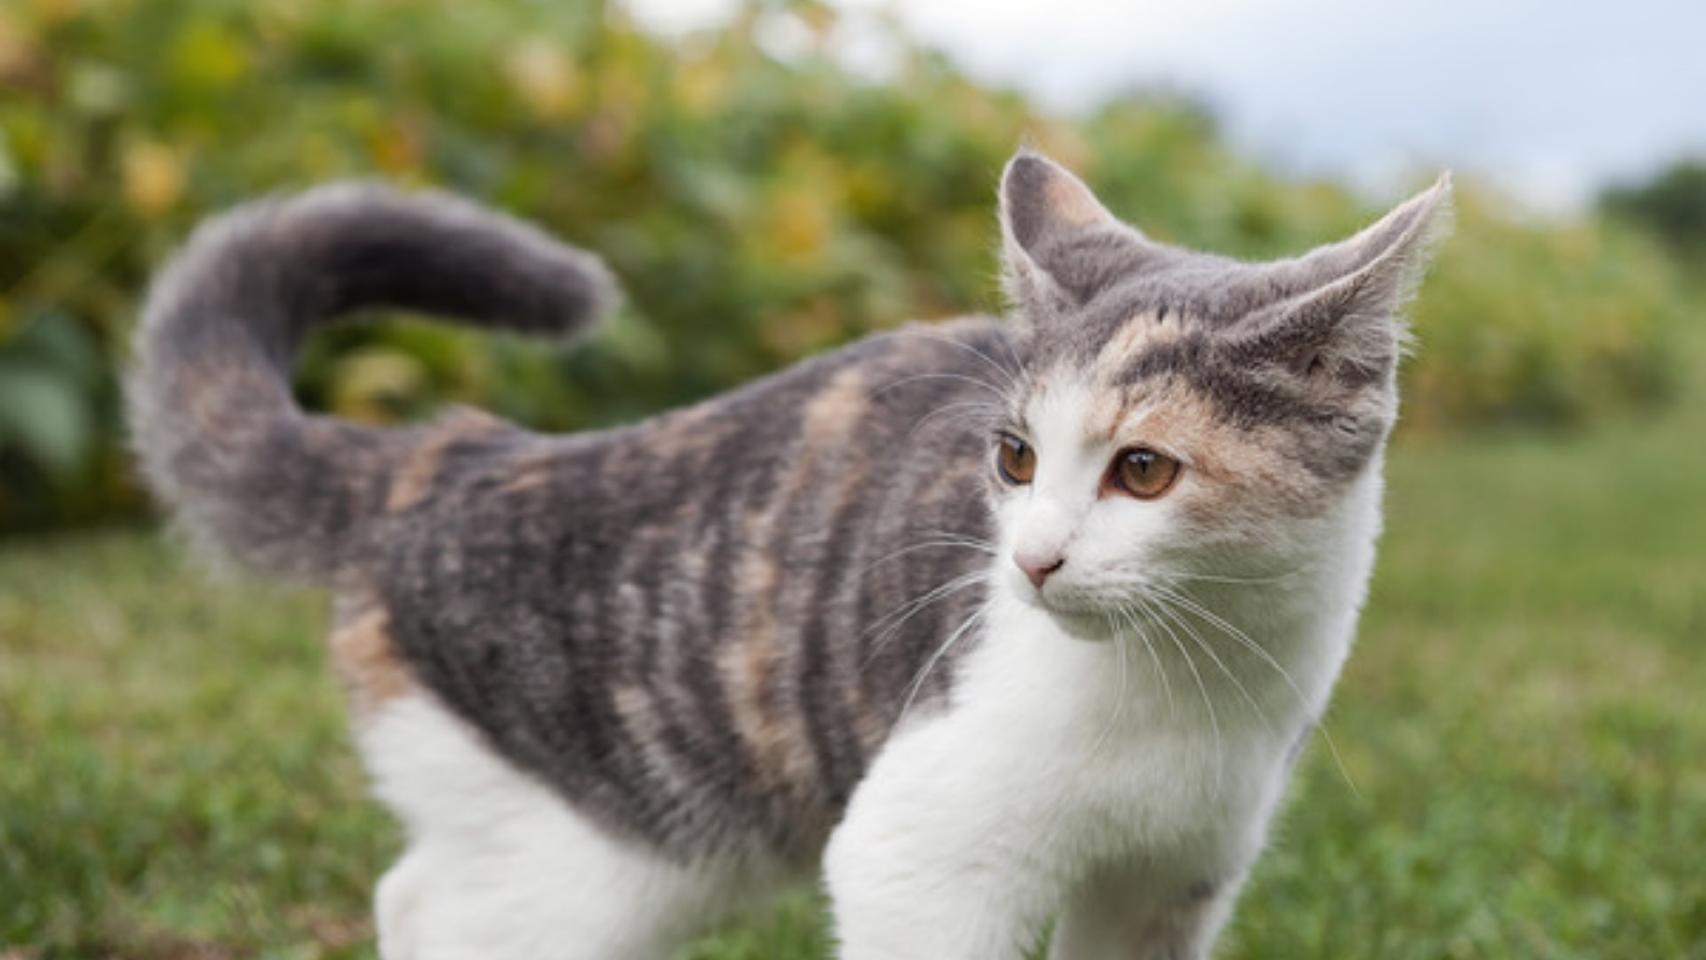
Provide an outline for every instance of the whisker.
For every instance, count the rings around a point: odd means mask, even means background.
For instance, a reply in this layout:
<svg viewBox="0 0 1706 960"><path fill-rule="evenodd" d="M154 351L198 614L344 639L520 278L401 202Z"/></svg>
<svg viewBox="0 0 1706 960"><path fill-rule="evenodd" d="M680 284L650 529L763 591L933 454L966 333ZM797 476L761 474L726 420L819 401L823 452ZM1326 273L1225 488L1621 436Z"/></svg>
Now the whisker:
<svg viewBox="0 0 1706 960"><path fill-rule="evenodd" d="M984 543L965 539L939 539L915 543L892 552L870 563L860 571L861 575L868 573L876 567L922 549L955 547L975 550L993 556L998 552L992 547Z"/></svg>
<svg viewBox="0 0 1706 960"><path fill-rule="evenodd" d="M1143 629L1136 614L1128 607L1121 607L1116 611L1130 623L1135 634L1142 642L1160 677L1169 709L1170 716L1177 712L1168 672L1153 645L1147 631Z"/></svg>
<svg viewBox="0 0 1706 960"><path fill-rule="evenodd" d="M994 394L1005 403L1009 395L997 386L980 378L959 374L936 372L911 375L883 385L872 392L872 396L878 396L892 389L917 381L936 379L953 380L973 385Z"/></svg>
<svg viewBox="0 0 1706 960"><path fill-rule="evenodd" d="M1117 655L1119 659L1119 686L1114 705L1107 722L1091 748L1091 753L1097 753L1117 726L1124 709L1128 680L1128 670L1125 644L1121 640L1111 616L1104 616L1112 635L1112 642L1117 649Z"/></svg>
<svg viewBox="0 0 1706 960"><path fill-rule="evenodd" d="M1024 368L1024 364L1013 344L1012 339L1003 331L998 331L997 340L1003 347L1007 355L1013 362L1015 371L1022 372Z"/></svg>
<svg viewBox="0 0 1706 960"><path fill-rule="evenodd" d="M993 548L997 546L994 540L967 535L964 531L949 530L937 528L923 528L919 533L947 538L956 538L976 543Z"/></svg>
<svg viewBox="0 0 1706 960"><path fill-rule="evenodd" d="M956 577L932 590L923 596L907 602L866 629L861 638L880 628L881 632L876 637L870 649L861 662L861 670L897 635L897 631L907 622L928 606L964 589L987 581L988 571L979 570ZM885 626L883 622L898 616L899 618Z"/></svg>
<svg viewBox="0 0 1706 960"><path fill-rule="evenodd" d="M1300 703L1306 710L1310 708L1309 700L1289 673L1267 650L1230 622L1194 598L1177 589L1161 584L1154 584L1147 587L1155 595L1169 599L1185 610L1201 618L1236 640L1278 673L1285 681Z"/></svg>
<svg viewBox="0 0 1706 960"><path fill-rule="evenodd" d="M960 410L979 410L994 411L995 415L987 417L992 423L1000 415L1000 409L989 401L976 400L952 402L940 406L919 418L908 432L906 439L910 440L923 428L932 421L951 411ZM969 415L963 418L968 422L975 421L975 417Z"/></svg>
<svg viewBox="0 0 1706 960"><path fill-rule="evenodd" d="M910 616L913 607L935 601L943 596L983 579L987 575L985 571L977 570L959 575L941 584L920 596L905 602L894 610L880 618L867 628L866 634L884 627L887 621L896 616Z"/></svg>
<svg viewBox="0 0 1706 960"><path fill-rule="evenodd" d="M1307 697L1289 673L1269 652L1228 621L1181 591L1161 584L1155 584L1150 588L1168 593L1188 611L1197 615L1237 640L1280 674L1307 714L1313 715L1314 711ZM1324 713L1316 722L1342 777L1354 796L1361 800L1361 794L1349 772L1326 724Z"/></svg>
<svg viewBox="0 0 1706 960"><path fill-rule="evenodd" d="M1005 378L1009 387L1016 385L1016 372L1003 366L983 351L970 344L934 331L919 329L908 329L897 332L901 334L921 337L940 342L968 351L980 358Z"/></svg>
<svg viewBox="0 0 1706 960"><path fill-rule="evenodd" d="M1198 687L1201 697L1210 719L1214 737L1216 758L1215 775L1215 790L1218 797L1223 785L1224 750L1218 718L1199 671L1189 653L1170 626L1163 620L1154 620L1168 636L1186 663Z"/></svg>
<svg viewBox="0 0 1706 960"><path fill-rule="evenodd" d="M962 635L989 612L990 606L986 603L973 612L937 649L926 662L913 682L892 729L897 728L909 710L924 682L941 659Z"/></svg>
<svg viewBox="0 0 1706 960"><path fill-rule="evenodd" d="M1170 579L1185 581L1233 584L1270 584L1282 582L1295 578L1306 572L1305 567L1269 576L1257 577L1238 577L1186 573L1170 575Z"/></svg>
<svg viewBox="0 0 1706 960"><path fill-rule="evenodd" d="M1273 732L1274 728L1271 720L1265 710L1251 694L1234 672L1230 669L1214 649L1212 645L1175 611L1168 608L1167 603L1157 596L1156 610L1170 619L1201 649L1208 655L1225 676L1231 681L1247 703L1255 710L1264 727Z"/></svg>

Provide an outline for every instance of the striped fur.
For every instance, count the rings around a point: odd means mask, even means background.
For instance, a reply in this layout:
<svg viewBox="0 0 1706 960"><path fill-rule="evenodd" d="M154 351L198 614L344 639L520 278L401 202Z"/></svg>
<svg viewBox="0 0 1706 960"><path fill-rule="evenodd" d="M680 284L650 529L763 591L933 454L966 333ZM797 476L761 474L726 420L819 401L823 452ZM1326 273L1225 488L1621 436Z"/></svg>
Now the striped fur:
<svg viewBox="0 0 1706 960"><path fill-rule="evenodd" d="M599 862L703 920L733 902L719 891L739 877L795 875L816 865L834 834L829 876L848 957L1017 955L1029 925L1067 906L1063 956L1090 956L1130 931L1178 931L1177 956L1206 949L1254 852L1208 838L1177 872L1143 873L1138 860L1051 866L1037 883L964 903L965 915L931 919L957 900L920 894L962 868L968 847L943 846L968 819L923 829L944 812L1004 810L1031 794L946 774L977 757L1005 777L1050 748L1038 730L1072 741L1110 701L1102 658L1166 622L1115 618L1137 590L1238 577L1274 562L1335 571L1330 579L1201 600L1235 621L1250 609L1300 611L1263 642L1304 677L1308 697L1250 681L1284 721L1281 736L1214 744L1268 772L1261 788L1203 821L1263 828L1300 736L1312 727L1342 659L1371 560L1381 446L1395 416L1401 309L1443 219L1443 184L1346 242L1279 264L1246 264L1160 245L1112 217L1079 181L1042 158L1023 153L1008 167L1001 195L1011 320L976 318L875 336L696 405L611 431L551 437L466 409L400 430L361 427L301 412L289 397L289 362L312 325L367 306L402 306L530 332L576 332L616 296L599 263L509 219L448 197L345 185L243 208L202 229L154 287L128 392L137 448L153 487L199 537L263 571L329 584L339 595L332 644L381 793L409 823L414 846L380 891L387 957L529 956L577 928L602 930L578 956L654 956L695 927L613 883L567 914L520 875ZM1177 490L1152 507L1097 499L1107 457L1132 444L1164 449L1187 464ZM1160 906L1139 924L1073 912L1067 876L1135 877ZM1200 742L1223 691L1199 681L1208 715L1152 713L1160 684L1190 682L1171 653L1131 690L1130 716L1189 726L1173 744ZM1042 460L1034 490L1005 487L990 468L998 429L1031 438ZM1006 555L1045 540L1066 559L1048 588L1027 586ZM1199 755L1149 751L1137 730L1128 757L1199 765ZM519 886L464 889L480 862ZM956 930L965 936L914 954L897 945ZM1014 807L1012 831L1065 799ZM523 901L498 934L474 934ZM529 851L523 825L552 840ZM1150 813L1188 817L1189 801ZM918 829L915 849L889 849Z"/></svg>

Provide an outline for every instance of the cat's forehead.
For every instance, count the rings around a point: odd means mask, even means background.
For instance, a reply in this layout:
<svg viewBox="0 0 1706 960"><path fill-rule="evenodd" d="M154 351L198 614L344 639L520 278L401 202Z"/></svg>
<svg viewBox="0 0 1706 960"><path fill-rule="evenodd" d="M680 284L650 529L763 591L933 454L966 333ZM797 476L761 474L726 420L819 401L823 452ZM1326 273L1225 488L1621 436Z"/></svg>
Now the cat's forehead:
<svg viewBox="0 0 1706 960"><path fill-rule="evenodd" d="M1242 320L1271 303L1272 294L1257 267L1206 254L1178 252L1169 267L1110 286L1088 301L1065 309L1060 322L1036 344L1036 360L1045 364L1064 362L1086 365L1132 355L1156 337L1177 337L1187 332L1206 338L1235 327Z"/></svg>
<svg viewBox="0 0 1706 960"><path fill-rule="evenodd" d="M1097 336L1082 336L1033 356L1029 391L1019 399L1028 417L1046 410L1051 421L1075 420L1075 428L1090 438L1114 438L1134 417L1148 392L1138 374L1148 357L1171 356L1190 338L1181 323L1171 322L1154 310L1135 314Z"/></svg>
<svg viewBox="0 0 1706 960"><path fill-rule="evenodd" d="M1064 312L1045 330L1036 331L1027 348L1029 381L1039 386L1066 381L1082 384L1125 403L1139 402L1154 389L1175 381L1200 395L1219 416L1246 425L1267 424L1302 412L1284 401L1288 392L1268 382L1253 360L1234 348L1244 322L1268 306L1272 298L1263 291L1261 277L1245 265L1206 255L1193 255L1176 267L1137 282L1121 285Z"/></svg>
<svg viewBox="0 0 1706 960"><path fill-rule="evenodd" d="M1225 320L1207 320L1201 314L1165 304L1153 305L1139 300L1087 311L1033 341L1026 364L1037 387L1068 381L1105 392L1127 392L1147 380L1174 373L1204 372L1215 363L1215 329L1227 325Z"/></svg>
<svg viewBox="0 0 1706 960"><path fill-rule="evenodd" d="M1030 354L1024 390L1015 397L1014 415L1031 428L1093 444L1172 441L1177 451L1217 448L1223 454L1245 444L1278 444L1302 468L1322 480L1344 480L1355 473L1377 445L1388 411L1381 405L1316 396L1274 377L1270 368L1243 355L1235 340L1236 311L1202 312L1160 306L1131 308L1120 315L1087 313L1072 337L1054 337Z"/></svg>

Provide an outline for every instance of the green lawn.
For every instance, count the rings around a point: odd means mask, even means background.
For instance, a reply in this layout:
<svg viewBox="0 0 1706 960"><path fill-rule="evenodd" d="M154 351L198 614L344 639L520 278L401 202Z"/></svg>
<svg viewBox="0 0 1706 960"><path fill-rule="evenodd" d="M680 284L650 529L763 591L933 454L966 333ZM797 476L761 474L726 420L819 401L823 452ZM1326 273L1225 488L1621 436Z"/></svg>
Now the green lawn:
<svg viewBox="0 0 1706 960"><path fill-rule="evenodd" d="M1328 725L1357 793L1318 743L1305 760L1287 815L1226 940L1221 957L1706 957L1706 602L1706 397L1699 390L1659 421L1613 424L1568 437L1509 436L1404 444L1391 463L1390 519L1372 607ZM122 532L0 545L0 957L370 957L367 890L398 844L397 830L366 798L320 643L325 606L317 598L207 577L178 550L149 534ZM698 960L824 956L817 908L802 900L768 921L707 944Z"/></svg>

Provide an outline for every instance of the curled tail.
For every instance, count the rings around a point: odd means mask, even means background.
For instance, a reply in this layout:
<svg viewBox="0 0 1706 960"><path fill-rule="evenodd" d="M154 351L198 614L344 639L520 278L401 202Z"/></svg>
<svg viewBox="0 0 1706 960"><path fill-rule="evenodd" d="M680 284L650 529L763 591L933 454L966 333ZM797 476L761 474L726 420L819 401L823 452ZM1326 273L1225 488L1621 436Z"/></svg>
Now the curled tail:
<svg viewBox="0 0 1706 960"><path fill-rule="evenodd" d="M136 337L137 362L127 384L126 399L133 440L150 485L196 535L253 567L304 579L328 581L360 550L363 521L414 441L414 432L354 425L303 412L293 400L289 370L300 343L312 325L364 307L396 307L467 319L482 325L538 333L570 333L591 325L617 299L614 284L597 257L562 245L537 229L468 202L437 194L408 194L375 185L343 184L242 206L203 225L152 288Z"/></svg>

